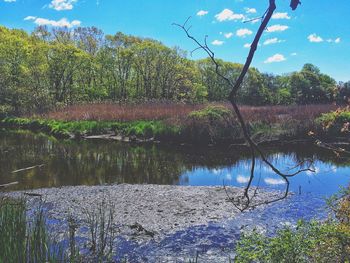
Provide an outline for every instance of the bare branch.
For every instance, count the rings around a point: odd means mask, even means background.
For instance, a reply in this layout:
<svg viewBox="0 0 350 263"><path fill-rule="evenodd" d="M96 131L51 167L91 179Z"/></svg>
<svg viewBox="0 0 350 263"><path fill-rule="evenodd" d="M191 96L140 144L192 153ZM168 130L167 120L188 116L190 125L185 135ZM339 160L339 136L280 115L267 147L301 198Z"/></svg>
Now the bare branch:
<svg viewBox="0 0 350 263"><path fill-rule="evenodd" d="M224 186L225 191L229 199L238 210L243 211L250 208L252 198L248 195L253 182L255 170L256 154L258 154L265 164L271 168L274 172L285 180L286 184L286 188L283 196L260 204L254 204L254 207L261 204L266 204L276 202L287 197L288 195L290 184L288 178L295 176L303 172L308 171L314 172L311 168L311 163L307 169L300 169L292 174L284 173L276 167L266 158L265 154L256 143L252 139L243 117L236 102L236 95L241 86L246 75L250 67L262 35L266 29L268 24L271 19L273 14L276 9L276 5L275 0L269 0L269 7L261 18L262 22L257 32L251 45L250 50L245 63L239 76L234 83L220 72L220 66L215 57L215 53L208 47L207 40L208 36L205 36L203 44L189 33L190 27L186 29L186 25L190 19L190 16L183 25L174 23L173 25L177 26L183 30L188 38L192 40L198 46L194 51L201 49L205 51L215 66L215 72L220 77L232 88L228 98L238 119L243 132L244 137L251 150L252 161L250 175L250 179L244 191L243 197L246 201L244 203L240 197L236 200L229 195L225 185ZM291 0L290 6L294 11L301 2L298 0ZM253 193L253 199L257 193L257 189ZM301 167L302 163L298 166Z"/></svg>

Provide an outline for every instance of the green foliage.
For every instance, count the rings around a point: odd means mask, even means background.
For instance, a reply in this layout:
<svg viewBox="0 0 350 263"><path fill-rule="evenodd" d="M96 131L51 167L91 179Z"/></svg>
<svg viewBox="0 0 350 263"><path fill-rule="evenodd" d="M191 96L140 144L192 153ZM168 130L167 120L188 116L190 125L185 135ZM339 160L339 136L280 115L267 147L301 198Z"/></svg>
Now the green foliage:
<svg viewBox="0 0 350 263"><path fill-rule="evenodd" d="M33 113L43 113L53 108L85 102L113 101L124 102L163 100L197 103L226 100L232 88L227 82L217 75L215 66L210 59L195 61L187 59L185 52L177 48L169 48L158 41L131 36L120 33L104 36L102 31L94 27L78 28L72 29L64 28L48 30L44 27L37 27L30 36L25 31L0 27L0 117ZM276 76L260 73L256 68L250 68L237 95L237 102L251 105L328 103L337 100L343 103L347 101L349 93L348 84L340 85L339 92L335 82L332 78L320 72L318 68L310 64L306 64L301 71L290 75ZM220 73L228 78L234 83L243 68L241 64L218 60Z"/></svg>
<svg viewBox="0 0 350 263"><path fill-rule="evenodd" d="M192 112L189 114L182 127L182 136L186 138L186 140L195 143L221 143L225 141L231 141L235 138L240 137L240 127L233 116L232 112L224 106L209 106L201 110Z"/></svg>
<svg viewBox="0 0 350 263"><path fill-rule="evenodd" d="M41 208L35 210L33 215L29 221L27 220L26 211L26 205L24 200L8 199L2 199L0 202L0 262L16 263L19 262L62 262L64 255L61 248L49 235L46 225L46 221Z"/></svg>
<svg viewBox="0 0 350 263"><path fill-rule="evenodd" d="M98 134L102 134L107 132L111 129L113 122L82 121L73 121L73 122L53 120L36 119L22 118L6 118L0 122L0 126L7 128L26 129L34 131L41 131L54 136L68 138L74 135L78 137L84 135Z"/></svg>
<svg viewBox="0 0 350 263"><path fill-rule="evenodd" d="M118 134L125 136L131 136L143 139L148 139L152 138L158 140L166 139L171 140L171 139L175 140L178 139L181 130L179 126L166 124L161 121L136 121L134 122L130 122L116 123L112 125L113 130Z"/></svg>
<svg viewBox="0 0 350 263"><path fill-rule="evenodd" d="M290 83L292 95L296 103L300 104L321 103L329 103L335 101L338 91L335 80L328 76L319 72L321 71L315 66L311 64L305 64L303 68L300 72L293 73L290 78Z"/></svg>
<svg viewBox="0 0 350 263"><path fill-rule="evenodd" d="M348 107L341 109L341 108L335 111L328 113L324 114L316 120L328 134L333 135L344 135L349 134L350 122L350 108Z"/></svg>
<svg viewBox="0 0 350 263"><path fill-rule="evenodd" d="M0 127L6 128L23 129L27 129L33 131L40 131L53 136L62 138L77 137L88 135L96 135L107 134L113 132L118 135L127 136L133 136L140 139L149 139L176 138L180 133L180 127L173 125L168 125L161 121L146 121L124 122L102 121L64 121L40 119L18 118L6 118L0 121Z"/></svg>
<svg viewBox="0 0 350 263"><path fill-rule="evenodd" d="M350 262L350 189L345 189L328 200L328 205L334 212L335 216L323 222L313 221L307 222L303 221L299 221L296 227L287 227L278 231L275 236L270 237L255 231L243 234L240 240L237 242L235 262L274 262L278 263L282 262L291 263L313 262L317 263L338 262Z"/></svg>
<svg viewBox="0 0 350 263"><path fill-rule="evenodd" d="M304 222L300 221L295 229L287 228L281 230L273 237L268 237L255 231L251 233L243 235L241 239L237 244L236 253L236 262L274 262L278 263L283 262L289 263L328 262L349 262L350 258L350 231L345 229L337 223L332 221L321 224L315 221L309 222Z"/></svg>
<svg viewBox="0 0 350 263"><path fill-rule="evenodd" d="M230 110L223 106L210 106L198 111L194 111L189 114L188 117L193 119L204 120L214 121L218 119L225 119L230 118L232 117L232 113Z"/></svg>

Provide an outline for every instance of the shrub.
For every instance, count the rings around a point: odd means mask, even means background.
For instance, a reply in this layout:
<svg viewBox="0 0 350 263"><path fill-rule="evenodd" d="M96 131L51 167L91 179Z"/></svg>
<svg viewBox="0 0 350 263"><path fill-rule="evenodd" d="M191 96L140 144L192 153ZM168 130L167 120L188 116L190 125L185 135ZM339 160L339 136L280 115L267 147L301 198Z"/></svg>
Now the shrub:
<svg viewBox="0 0 350 263"><path fill-rule="evenodd" d="M232 140L240 136L240 127L239 125L233 116L232 112L227 108L223 106L209 106L201 110L191 112L187 117L184 123L183 128L183 136L187 138L186 140L196 143L219 143L225 141L234 141Z"/></svg>
<svg viewBox="0 0 350 263"><path fill-rule="evenodd" d="M350 224L349 220L350 210L350 192L348 189L344 195L332 197L328 202L330 206L335 212L335 217L323 222L313 221L309 222L299 221L295 228L288 227L281 230L273 237L269 237L256 231L249 233L243 234L236 247L236 262L274 262L278 263L283 262L295 263L304 262L350 262Z"/></svg>
<svg viewBox="0 0 350 263"><path fill-rule="evenodd" d="M346 107L346 108L336 110L329 113L323 114L317 119L317 123L322 126L323 130L327 132L328 134L333 135L345 135L345 134L350 132L350 107Z"/></svg>

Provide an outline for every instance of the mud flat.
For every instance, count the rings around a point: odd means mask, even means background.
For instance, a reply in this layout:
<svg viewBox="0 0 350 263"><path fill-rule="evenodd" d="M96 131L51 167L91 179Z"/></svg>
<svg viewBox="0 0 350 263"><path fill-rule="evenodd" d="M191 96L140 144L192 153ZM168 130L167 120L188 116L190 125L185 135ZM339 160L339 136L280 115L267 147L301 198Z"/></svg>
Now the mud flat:
<svg viewBox="0 0 350 263"><path fill-rule="evenodd" d="M142 240L149 238L160 238L165 234L180 230L192 226L201 225L233 218L240 212L229 200L223 187L166 186L160 185L138 185L121 184L117 185L89 186L77 186L57 188L48 188L29 191L8 193L12 196L24 196L28 201L29 207L34 207L43 199L49 220L67 221L68 216L72 216L84 226L84 219L88 213L92 213L99 208L104 201L108 209L113 209L114 213L113 224L122 236L131 237ZM259 203L269 200L278 194L275 192L260 191L253 201ZM242 195L242 188L227 187L230 197L238 197Z"/></svg>

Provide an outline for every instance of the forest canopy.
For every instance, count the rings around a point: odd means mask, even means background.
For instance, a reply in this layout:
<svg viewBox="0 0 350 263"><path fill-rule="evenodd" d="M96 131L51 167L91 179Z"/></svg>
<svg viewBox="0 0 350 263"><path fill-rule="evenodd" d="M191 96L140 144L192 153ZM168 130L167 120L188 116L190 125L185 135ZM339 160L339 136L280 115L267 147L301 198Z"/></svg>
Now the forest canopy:
<svg viewBox="0 0 350 263"><path fill-rule="evenodd" d="M81 27L73 29L63 28L48 28L40 25L30 34L22 30L0 27L0 116L15 115L31 112L44 112L56 107L80 103L108 101L114 102L155 101L168 101L194 103L226 100L231 89L215 72L215 68L210 59L194 60L188 59L186 52L176 47L170 48L155 40L126 35L120 32L113 35L105 35L100 29L93 27ZM294 104L345 103L350 97L350 82L338 83L331 77L322 73L315 65L307 64L300 71L282 75L277 75L262 73L255 68L250 68L236 100L241 104L258 105L285 105ZM241 64L218 60L221 72L232 80L236 79L242 68Z"/></svg>

